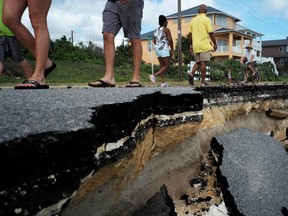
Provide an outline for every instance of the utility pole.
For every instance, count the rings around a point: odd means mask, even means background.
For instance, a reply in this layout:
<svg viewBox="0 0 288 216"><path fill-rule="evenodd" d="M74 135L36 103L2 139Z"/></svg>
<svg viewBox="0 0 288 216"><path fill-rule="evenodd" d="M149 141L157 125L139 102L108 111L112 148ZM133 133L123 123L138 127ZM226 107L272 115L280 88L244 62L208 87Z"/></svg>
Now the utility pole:
<svg viewBox="0 0 288 216"><path fill-rule="evenodd" d="M182 34L181 19L182 15L181 8L181 0L178 0L178 77L179 81L182 81L182 51L181 42Z"/></svg>
<svg viewBox="0 0 288 216"><path fill-rule="evenodd" d="M74 35L74 31L72 29L71 32L71 42L73 46L74 44L74 37L73 39Z"/></svg>

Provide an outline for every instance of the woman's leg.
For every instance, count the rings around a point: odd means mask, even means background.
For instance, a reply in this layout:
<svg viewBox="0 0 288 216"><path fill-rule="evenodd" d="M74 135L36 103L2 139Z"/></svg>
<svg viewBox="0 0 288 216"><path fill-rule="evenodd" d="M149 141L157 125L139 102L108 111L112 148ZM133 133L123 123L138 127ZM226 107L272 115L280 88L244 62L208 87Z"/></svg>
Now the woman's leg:
<svg viewBox="0 0 288 216"><path fill-rule="evenodd" d="M160 65L160 69L155 73L154 72L154 76L156 76L161 75L161 79L162 79L165 77L163 76L166 70L169 69L170 65L170 57L162 57L164 58L160 58L159 61Z"/></svg>
<svg viewBox="0 0 288 216"><path fill-rule="evenodd" d="M24 12L28 5L28 4L27 0L3 0L3 21L6 26L13 32L16 37L33 55L34 57L35 51L34 53L35 48L34 43L34 38L28 29L21 23L21 19Z"/></svg>
<svg viewBox="0 0 288 216"><path fill-rule="evenodd" d="M50 42L49 33L47 27L47 21L46 23L47 14L51 4L50 0L44 2L40 4L37 0L32 1L26 0L3 0L3 22L9 27L16 37L31 53L35 57L36 61L36 66L34 75L30 78L41 82L39 83L44 85L45 81L42 74L45 68L49 68L52 64L51 60L47 58L49 49ZM24 12L27 7L29 8L29 12L31 23L34 29L35 37L37 32L37 37L44 35L38 30L44 28L36 27L42 25L46 30L45 34L47 39L47 32L49 40L47 44L43 44L38 47L38 55L37 52L36 45L36 41L33 36L30 32L21 22L21 18ZM41 68L43 66L40 66L40 73L39 70L39 63L43 65L43 54L39 54L39 50L43 46L49 47L41 53L47 53L46 57L43 71ZM45 43L45 41L38 40L38 44L41 43Z"/></svg>
<svg viewBox="0 0 288 216"><path fill-rule="evenodd" d="M35 71L33 77L34 78L36 78L44 80L44 71L46 67L46 63L48 59L48 56L50 44L50 37L48 28L47 23L47 17L49 9L51 4L51 0L40 1L38 0L28 0L28 5L30 21L34 31L35 39L35 56L36 60Z"/></svg>

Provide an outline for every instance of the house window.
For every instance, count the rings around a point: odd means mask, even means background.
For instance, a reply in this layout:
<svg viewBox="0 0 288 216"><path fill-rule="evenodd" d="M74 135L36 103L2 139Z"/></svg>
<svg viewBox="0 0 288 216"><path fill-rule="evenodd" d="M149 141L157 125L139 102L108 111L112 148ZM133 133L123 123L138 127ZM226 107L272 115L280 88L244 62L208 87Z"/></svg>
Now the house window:
<svg viewBox="0 0 288 216"><path fill-rule="evenodd" d="M281 65L284 65L285 61L284 57L283 59L282 57L279 61L280 66Z"/></svg>
<svg viewBox="0 0 288 216"><path fill-rule="evenodd" d="M173 24L177 24L178 23L178 19L173 19Z"/></svg>
<svg viewBox="0 0 288 216"><path fill-rule="evenodd" d="M217 45L220 52L225 52L229 51L228 40L224 40L218 39L217 41Z"/></svg>
<svg viewBox="0 0 288 216"><path fill-rule="evenodd" d="M185 17L184 20L184 22L190 22L191 21L191 17Z"/></svg>
<svg viewBox="0 0 288 216"><path fill-rule="evenodd" d="M280 52L284 52L285 48L284 50L284 46L280 46L279 50Z"/></svg>
<svg viewBox="0 0 288 216"><path fill-rule="evenodd" d="M216 25L222 26L223 27L227 27L228 26L227 23L227 16L217 15L216 18Z"/></svg>
<svg viewBox="0 0 288 216"><path fill-rule="evenodd" d="M213 15L208 15L206 16L210 19L212 26L214 24L213 21Z"/></svg>

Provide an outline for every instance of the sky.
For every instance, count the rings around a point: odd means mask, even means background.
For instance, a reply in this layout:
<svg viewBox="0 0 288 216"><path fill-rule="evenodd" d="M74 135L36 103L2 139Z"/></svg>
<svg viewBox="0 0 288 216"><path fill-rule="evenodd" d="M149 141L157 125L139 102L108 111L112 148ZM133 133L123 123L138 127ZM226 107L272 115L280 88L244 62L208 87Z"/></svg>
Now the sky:
<svg viewBox="0 0 288 216"><path fill-rule="evenodd" d="M203 4L210 6L229 14L241 20L238 24L257 32L263 34L262 41L284 39L288 37L288 0L224 0L181 0L181 9L183 10ZM50 36L53 41L60 38L65 35L69 39L73 33L73 39L76 44L80 42L86 44L90 41L101 47L103 46L102 31L102 12L107 0L53 0L48 16L48 21ZM158 17L161 13L166 16L178 12L178 0L144 0L144 7L142 23L142 34L146 33L155 29L158 25ZM21 21L32 31L28 16L28 12L26 11ZM116 44L120 44L124 39L122 29L116 37Z"/></svg>

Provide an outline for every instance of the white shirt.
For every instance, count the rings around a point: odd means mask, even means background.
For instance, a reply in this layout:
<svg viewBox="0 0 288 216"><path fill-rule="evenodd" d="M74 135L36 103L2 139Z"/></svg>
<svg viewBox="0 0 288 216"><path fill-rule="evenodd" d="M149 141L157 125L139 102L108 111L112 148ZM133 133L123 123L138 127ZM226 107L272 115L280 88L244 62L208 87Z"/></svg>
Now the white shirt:
<svg viewBox="0 0 288 216"><path fill-rule="evenodd" d="M250 51L247 49L246 48L244 55L244 56L247 60L249 62L255 61L254 57L252 61L252 56L256 57L255 56L255 52L252 48Z"/></svg>

